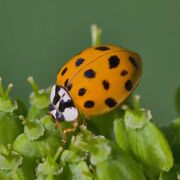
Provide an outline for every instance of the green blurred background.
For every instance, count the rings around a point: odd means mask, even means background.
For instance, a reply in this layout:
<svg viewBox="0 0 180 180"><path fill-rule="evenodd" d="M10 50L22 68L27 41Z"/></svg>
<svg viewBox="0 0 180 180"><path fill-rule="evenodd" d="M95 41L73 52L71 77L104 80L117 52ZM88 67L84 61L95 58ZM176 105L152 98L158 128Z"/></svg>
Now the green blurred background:
<svg viewBox="0 0 180 180"><path fill-rule="evenodd" d="M180 40L180 0L153 0L149 1L143 0L83 0L0 0L0 73L6 85L9 81L14 83L14 88L12 93L13 97L18 97L27 101L30 88L26 81L27 76L32 75L42 88L54 83L58 69L75 54L85 48L91 45L90 26L93 22L97 24L103 29L103 43L109 43L116 44L138 52L142 56L144 63L144 72L142 80L135 93L141 94L143 106L151 109L155 120L158 124L166 124L177 116L175 111L174 102L174 97L176 89L180 84L180 74L179 70L180 64L179 54Z"/></svg>

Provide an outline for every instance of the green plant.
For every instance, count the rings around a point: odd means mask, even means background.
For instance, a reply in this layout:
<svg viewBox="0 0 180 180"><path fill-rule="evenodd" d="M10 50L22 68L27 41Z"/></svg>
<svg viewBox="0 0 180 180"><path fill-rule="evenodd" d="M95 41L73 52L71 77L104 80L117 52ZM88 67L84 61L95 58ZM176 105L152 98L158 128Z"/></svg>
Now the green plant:
<svg viewBox="0 0 180 180"><path fill-rule="evenodd" d="M49 101L50 88L40 90L31 76L28 81L32 87L33 92L30 95L30 106L27 110L20 100L14 100L9 97L9 93L12 87L11 83L5 92L2 85L2 80L0 80L0 179L25 180L30 180L34 179L43 180L69 179L78 180L89 180L93 179L102 180L120 179L135 180L152 179L167 180L180 178L180 119L177 119L168 126L160 129L155 124L151 122L152 117L150 111L139 107L140 100L139 96L135 96L125 104L122 109L118 109L110 113L97 117L93 117L88 123L88 127L81 125L73 134L68 136L67 144L63 144L61 140L62 129L57 129L49 114L47 116ZM97 26L93 26L92 33L93 45L99 44L101 31ZM177 109L180 110L179 91L177 92ZM70 125L67 123L63 123L62 128Z"/></svg>

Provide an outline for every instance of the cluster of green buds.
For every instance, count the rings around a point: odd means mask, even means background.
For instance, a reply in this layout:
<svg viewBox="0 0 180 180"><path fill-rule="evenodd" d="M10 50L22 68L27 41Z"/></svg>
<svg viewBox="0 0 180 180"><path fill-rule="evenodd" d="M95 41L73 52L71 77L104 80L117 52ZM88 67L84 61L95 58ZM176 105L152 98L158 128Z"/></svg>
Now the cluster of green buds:
<svg viewBox="0 0 180 180"><path fill-rule="evenodd" d="M2 80L0 80L0 143L1 147L0 156L0 175L1 179L35 179L36 175L36 168L42 159L55 154L58 147L62 144L60 138L60 133L52 121L51 117L47 115L49 102L49 98L50 88L39 90L38 86L34 81L32 77L28 77L28 81L32 87L33 91L30 95L30 106L28 111L23 104L18 100L14 100L8 96L12 86L10 83L5 91L2 85Z"/></svg>
<svg viewBox="0 0 180 180"><path fill-rule="evenodd" d="M151 121L151 111L140 108L139 101L139 96L135 96L133 100L133 107L123 106L123 110L119 109L109 114L94 118L88 122L92 131L88 130L86 126L81 125L78 129L68 140L64 145L61 140L61 130L57 129L55 124L47 113L48 111L50 88L40 90L31 76L28 80L33 91L30 95L30 105L29 110L26 110L20 101L14 100L9 97L9 92L13 85L9 84L7 90L4 91L1 81L0 88L0 156L0 179L40 179L38 180L47 179L88 179L86 180L97 179L101 180L108 179L155 179L164 180L178 177L180 160L179 154L180 150L180 145L179 141L180 137L180 121L178 118L162 131L154 124ZM104 125L109 123L108 118L113 126L104 127ZM102 120L98 125L98 118ZM112 133L105 133L110 130ZM175 158L173 161L173 154Z"/></svg>
<svg viewBox="0 0 180 180"><path fill-rule="evenodd" d="M17 101L13 100L9 97L9 94L13 86L12 83L9 84L6 90L4 90L2 83L2 78L0 78L0 144L8 144L13 142L18 134L21 132L23 127L20 121L19 120L18 115L21 110L20 109L21 107L19 106Z"/></svg>
<svg viewBox="0 0 180 180"><path fill-rule="evenodd" d="M146 176L152 179L157 179L160 175L161 172L168 172L172 168L173 164L173 157L171 149L168 142L165 137L161 130L150 121L152 118L151 112L149 110L141 109L139 103L140 96L134 96L134 109L128 108L125 110L124 119L116 117L114 121L114 127L115 135L118 145L126 152L135 158L137 162L141 164L143 168L144 172Z"/></svg>

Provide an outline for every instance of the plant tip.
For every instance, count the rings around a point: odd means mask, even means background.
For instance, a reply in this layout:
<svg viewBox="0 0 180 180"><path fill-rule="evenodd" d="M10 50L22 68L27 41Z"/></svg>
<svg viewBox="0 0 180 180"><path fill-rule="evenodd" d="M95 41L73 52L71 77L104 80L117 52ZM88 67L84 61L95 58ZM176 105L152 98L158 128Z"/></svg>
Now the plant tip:
<svg viewBox="0 0 180 180"><path fill-rule="evenodd" d="M138 94L134 96L135 100L139 101L141 97L140 96L139 94Z"/></svg>
<svg viewBox="0 0 180 180"><path fill-rule="evenodd" d="M19 118L20 120L24 120L24 116L23 115L19 115Z"/></svg>
<svg viewBox="0 0 180 180"><path fill-rule="evenodd" d="M26 123L26 120L24 116L23 115L19 115L19 119L21 120L23 125L27 124Z"/></svg>
<svg viewBox="0 0 180 180"><path fill-rule="evenodd" d="M4 97L8 98L9 96L9 94L13 86L13 84L11 83L9 83L7 88L4 93ZM1 89L1 91L2 91L2 90Z"/></svg>
<svg viewBox="0 0 180 180"><path fill-rule="evenodd" d="M134 109L138 112L140 109L140 95L135 95L134 98Z"/></svg>
<svg viewBox="0 0 180 180"><path fill-rule="evenodd" d="M83 123L80 127L81 130L86 130L87 128Z"/></svg>
<svg viewBox="0 0 180 180"><path fill-rule="evenodd" d="M31 83L35 81L34 80L32 76L29 76L27 79L27 81Z"/></svg>
<svg viewBox="0 0 180 180"><path fill-rule="evenodd" d="M13 86L13 84L11 83L9 83L8 88L10 88L10 90Z"/></svg>
<svg viewBox="0 0 180 180"><path fill-rule="evenodd" d="M39 91L38 93L39 89L35 81L34 82L34 78L31 76L30 75L27 79L28 83L29 82L32 87L32 88L35 93L35 94L39 94Z"/></svg>
<svg viewBox="0 0 180 180"><path fill-rule="evenodd" d="M41 88L38 92L39 94L43 94L44 92L43 88L42 90Z"/></svg>
<svg viewBox="0 0 180 180"><path fill-rule="evenodd" d="M123 110L127 110L128 108L128 106L124 104L123 104L121 108Z"/></svg>
<svg viewBox="0 0 180 180"><path fill-rule="evenodd" d="M152 114L150 110L149 111L148 109L147 114L149 118L150 121L152 118Z"/></svg>

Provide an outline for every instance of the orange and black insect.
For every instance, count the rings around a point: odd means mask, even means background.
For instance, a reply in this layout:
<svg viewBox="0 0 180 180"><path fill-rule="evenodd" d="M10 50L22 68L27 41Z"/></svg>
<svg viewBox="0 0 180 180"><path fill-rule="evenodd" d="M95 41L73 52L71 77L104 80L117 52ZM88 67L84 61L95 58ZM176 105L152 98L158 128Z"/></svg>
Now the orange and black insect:
<svg viewBox="0 0 180 180"><path fill-rule="evenodd" d="M63 66L60 70L57 75L56 85L53 86L51 94L51 100L50 111L52 115L56 120L61 121L75 121L79 115L79 111L88 116L92 116L105 113L112 110L124 102L125 99L130 95L137 85L141 77L142 73L142 62L140 56L135 52L122 48L112 45L101 45L103 46L92 47L85 50L75 56Z"/></svg>

